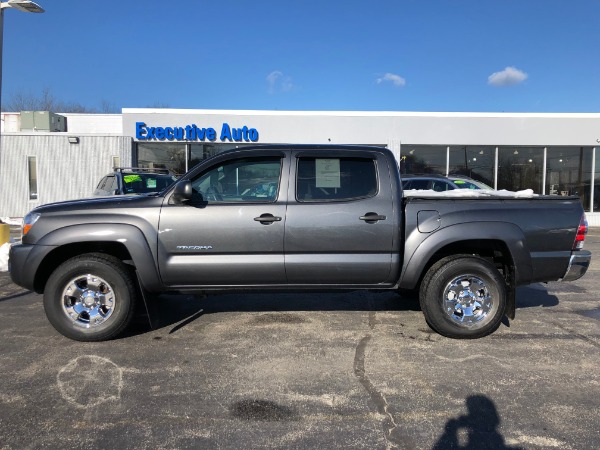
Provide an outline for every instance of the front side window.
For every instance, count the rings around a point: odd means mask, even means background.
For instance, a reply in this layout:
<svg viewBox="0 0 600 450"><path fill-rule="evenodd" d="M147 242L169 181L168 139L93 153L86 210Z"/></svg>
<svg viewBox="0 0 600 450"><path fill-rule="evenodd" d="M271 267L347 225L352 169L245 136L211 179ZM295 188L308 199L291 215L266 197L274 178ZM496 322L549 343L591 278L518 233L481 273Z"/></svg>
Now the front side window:
<svg viewBox="0 0 600 450"><path fill-rule="evenodd" d="M227 161L211 168L192 179L193 194L192 203L211 202L237 203L242 202L275 202L278 196L281 170L281 157L266 157L264 158L247 158Z"/></svg>
<svg viewBox="0 0 600 450"><path fill-rule="evenodd" d="M296 187L296 199L301 202L320 201L341 201L371 197L377 194L377 180L375 163L374 159L345 157L339 158L324 158L302 157L298 159Z"/></svg>

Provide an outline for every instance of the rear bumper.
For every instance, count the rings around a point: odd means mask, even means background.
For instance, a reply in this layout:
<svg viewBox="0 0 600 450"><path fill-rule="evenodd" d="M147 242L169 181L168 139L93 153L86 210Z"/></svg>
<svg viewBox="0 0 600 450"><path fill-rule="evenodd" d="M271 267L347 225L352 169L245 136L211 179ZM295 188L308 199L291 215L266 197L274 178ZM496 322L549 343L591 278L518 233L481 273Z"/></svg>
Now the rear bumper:
<svg viewBox="0 0 600 450"><path fill-rule="evenodd" d="M576 280L580 278L586 273L588 268L591 261L591 252L582 250L572 253L570 258L567 270L561 281L572 281Z"/></svg>

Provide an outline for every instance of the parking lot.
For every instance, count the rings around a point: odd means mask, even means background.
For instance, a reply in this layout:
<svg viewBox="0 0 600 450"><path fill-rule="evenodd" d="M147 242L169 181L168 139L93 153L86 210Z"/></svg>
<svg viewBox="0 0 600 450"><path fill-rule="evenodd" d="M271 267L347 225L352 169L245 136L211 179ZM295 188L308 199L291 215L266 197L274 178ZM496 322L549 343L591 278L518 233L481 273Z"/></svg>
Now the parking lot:
<svg viewBox="0 0 600 450"><path fill-rule="evenodd" d="M0 449L41 448L121 448L125 449L232 448L271 448L414 449L473 448L580 449L597 448L600 441L600 262L596 256L586 277L572 283L537 284L517 289L517 317L489 337L473 341L456 341L431 333L415 301L390 293L361 292L317 294L231 294L199 298L187 295L159 297L157 327L151 330L142 314L125 337L105 343L78 343L58 335L45 318L40 295L27 292L12 284L7 273L0 273ZM594 228L588 235L585 248L600 256L600 230Z"/></svg>

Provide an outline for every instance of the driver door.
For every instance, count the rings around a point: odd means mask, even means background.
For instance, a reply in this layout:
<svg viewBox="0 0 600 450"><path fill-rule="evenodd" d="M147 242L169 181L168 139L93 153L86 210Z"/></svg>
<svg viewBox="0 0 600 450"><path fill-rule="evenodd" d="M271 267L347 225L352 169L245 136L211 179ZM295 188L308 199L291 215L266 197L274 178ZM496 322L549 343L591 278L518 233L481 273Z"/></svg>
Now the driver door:
<svg viewBox="0 0 600 450"><path fill-rule="evenodd" d="M268 156L232 157L220 160L191 178L193 193L192 200L179 205L169 205L167 200L161 212L158 243L160 273L164 284L175 287L219 287L253 285L274 285L286 283L283 249L286 206L287 183L288 161L282 152Z"/></svg>

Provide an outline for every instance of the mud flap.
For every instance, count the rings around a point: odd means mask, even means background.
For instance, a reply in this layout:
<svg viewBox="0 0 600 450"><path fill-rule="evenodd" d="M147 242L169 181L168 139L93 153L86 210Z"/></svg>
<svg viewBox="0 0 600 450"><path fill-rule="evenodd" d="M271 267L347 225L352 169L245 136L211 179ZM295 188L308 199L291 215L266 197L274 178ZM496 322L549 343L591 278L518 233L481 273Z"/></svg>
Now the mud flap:
<svg viewBox="0 0 600 450"><path fill-rule="evenodd" d="M516 288L513 286L508 286L507 290L506 307L506 315L509 319L514 320L516 313Z"/></svg>
<svg viewBox="0 0 600 450"><path fill-rule="evenodd" d="M135 271L137 278L138 282L138 286L144 306L145 311L148 319L148 323L151 330L159 329L158 323L158 319L159 315L157 311L156 302L148 292L144 289L137 270Z"/></svg>

